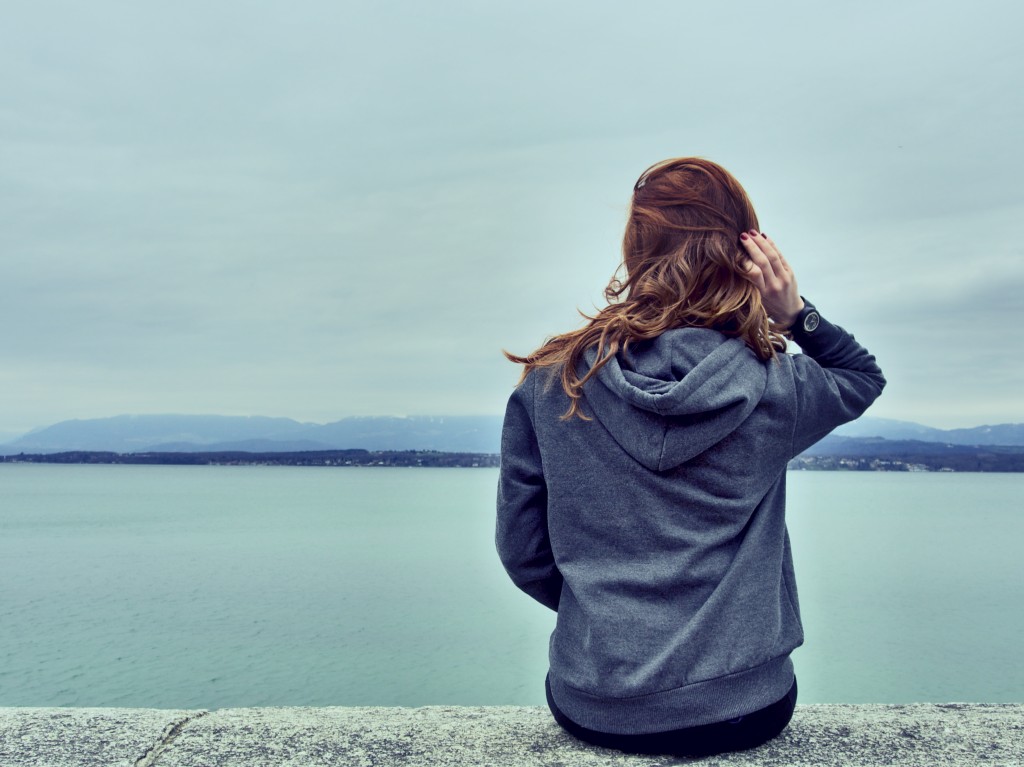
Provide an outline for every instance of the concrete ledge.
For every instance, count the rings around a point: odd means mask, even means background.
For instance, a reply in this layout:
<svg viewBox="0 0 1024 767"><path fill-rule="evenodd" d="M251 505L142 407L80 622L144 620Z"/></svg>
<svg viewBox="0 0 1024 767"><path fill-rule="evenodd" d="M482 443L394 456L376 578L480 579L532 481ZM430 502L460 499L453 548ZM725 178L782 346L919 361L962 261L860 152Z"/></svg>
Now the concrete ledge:
<svg viewBox="0 0 1024 767"><path fill-rule="evenodd" d="M561 731L544 708L506 707L340 708L245 708L204 711L124 709L0 708L0 766L9 767L310 767L342 765L356 767L410 766L477 767L632 765L647 767L687 764L695 760L667 757L642 757L586 746ZM774 741L756 750L700 760L699 764L778 767L986 765L992 767L1024 766L1024 704L918 704L914 705L800 705L787 732Z"/></svg>

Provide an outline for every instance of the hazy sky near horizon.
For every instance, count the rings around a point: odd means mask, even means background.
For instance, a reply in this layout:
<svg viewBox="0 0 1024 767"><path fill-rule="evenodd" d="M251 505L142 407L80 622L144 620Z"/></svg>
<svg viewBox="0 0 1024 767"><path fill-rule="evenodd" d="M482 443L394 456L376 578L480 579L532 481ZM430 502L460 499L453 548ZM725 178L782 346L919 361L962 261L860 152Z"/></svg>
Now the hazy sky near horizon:
<svg viewBox="0 0 1024 767"><path fill-rule="evenodd" d="M875 352L891 383L870 414L945 427L1024 421L1024 251L1018 231L1024 219L1022 6L1008 2L721 3L497 2L51 2L6 4L0 39L0 322L2 328L0 440L65 419L140 413L260 414L323 422L351 415L500 413L519 373L500 350L531 351L548 336L578 326L577 308L593 310L620 259L620 237L632 185L643 168L666 157L701 154L730 168L750 193L764 227L794 265L802 292Z"/></svg>

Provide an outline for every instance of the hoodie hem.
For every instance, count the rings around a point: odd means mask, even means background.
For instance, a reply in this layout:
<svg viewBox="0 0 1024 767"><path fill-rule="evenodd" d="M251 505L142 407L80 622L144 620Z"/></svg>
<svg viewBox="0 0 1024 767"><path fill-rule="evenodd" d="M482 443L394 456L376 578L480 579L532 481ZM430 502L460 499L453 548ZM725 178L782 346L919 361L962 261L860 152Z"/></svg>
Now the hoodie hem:
<svg viewBox="0 0 1024 767"><path fill-rule="evenodd" d="M787 694L794 680L794 669L790 657L786 655L745 671L650 694L621 698L604 697L591 694L568 685L552 670L549 675L552 696L560 710L574 722L585 728L608 734L648 734L714 723L745 715L769 705Z"/></svg>

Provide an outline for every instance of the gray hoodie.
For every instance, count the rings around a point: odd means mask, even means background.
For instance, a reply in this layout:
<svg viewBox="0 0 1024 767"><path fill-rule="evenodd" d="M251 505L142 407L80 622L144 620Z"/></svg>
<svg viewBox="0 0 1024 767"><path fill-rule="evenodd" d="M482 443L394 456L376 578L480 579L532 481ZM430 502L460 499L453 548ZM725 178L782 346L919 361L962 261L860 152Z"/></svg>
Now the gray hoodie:
<svg viewBox="0 0 1024 767"><path fill-rule="evenodd" d="M786 462L840 424L860 416L886 384L874 358L842 329L824 320L813 333L794 332L804 352L763 363L739 340L708 329L674 329L611 360L584 388L584 411L591 419L560 420L570 405L555 372L535 369L509 398L503 431L496 542L503 564L517 587L558 613L549 648L551 694L558 707L576 723L593 730L621 734L653 733L721 721L750 713L783 697L794 681L790 654L803 640L784 510Z"/></svg>

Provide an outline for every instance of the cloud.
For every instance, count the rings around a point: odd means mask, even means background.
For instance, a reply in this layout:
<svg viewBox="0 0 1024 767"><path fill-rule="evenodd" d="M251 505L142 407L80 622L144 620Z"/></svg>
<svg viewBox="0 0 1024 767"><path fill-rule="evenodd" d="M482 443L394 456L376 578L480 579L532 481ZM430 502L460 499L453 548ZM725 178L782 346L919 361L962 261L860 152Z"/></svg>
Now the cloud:
<svg viewBox="0 0 1024 767"><path fill-rule="evenodd" d="M1010 3L833 7L801 3L695 8L674 3L565 5L309 3L296 7L187 2L168 6L40 2L20 7L0 34L4 79L0 86L0 148L6 172L0 182L0 321L8 328L4 379L13 396L0 411L0 427L14 432L65 418L131 412L248 412L324 421L350 414L498 412L517 374L499 349L523 352L580 321L575 308L592 309L618 262L622 222L632 183L645 166L666 156L702 153L735 171L816 302L879 351L893 382L877 413L945 426L1024 419L1011 329L1019 324L1020 251L1012 244L1021 208L1021 100L1012 98L1023 61L1013 32L1022 12Z"/></svg>

